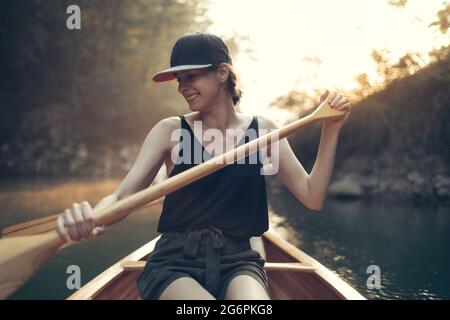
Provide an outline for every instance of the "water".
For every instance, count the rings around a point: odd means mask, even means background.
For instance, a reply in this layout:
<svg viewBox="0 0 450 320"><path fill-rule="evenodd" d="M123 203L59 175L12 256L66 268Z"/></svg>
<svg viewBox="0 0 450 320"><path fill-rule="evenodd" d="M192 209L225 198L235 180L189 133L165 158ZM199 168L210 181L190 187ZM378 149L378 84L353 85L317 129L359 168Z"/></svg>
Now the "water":
<svg viewBox="0 0 450 320"><path fill-rule="evenodd" d="M430 206L388 201L382 199L375 201L335 201L328 199L322 212L309 211L288 192L277 195L268 195L271 211L271 223L282 236L342 277L368 299L450 299L450 278L448 274L450 267L450 214L448 206ZM145 209L133 214L116 225L107 229L107 233L100 238L64 249L52 258L33 278L10 298L15 299L65 299L75 291L67 289L66 282L69 275L66 271L68 266L77 264L81 269L81 286L110 266L156 236L157 214L151 210ZM71 181L65 182L37 181L3 182L0 186L0 200L2 211L0 218L0 228L39 217L60 212L72 203L87 199L93 206L104 196L112 192L119 181ZM368 276L367 267L371 265L378 265L381 271L381 289L368 289L366 283Z"/></svg>
<svg viewBox="0 0 450 320"><path fill-rule="evenodd" d="M339 201L328 199L322 211L318 212L307 209L289 193L284 192L280 195L269 197L273 213L272 221L278 231L292 243L338 274L368 299L450 299L450 277L448 271L450 267L450 211L448 205L436 206L394 202L381 199L368 201L364 200ZM369 265L377 265L380 269L381 289L367 289L367 279L374 272L366 273Z"/></svg>

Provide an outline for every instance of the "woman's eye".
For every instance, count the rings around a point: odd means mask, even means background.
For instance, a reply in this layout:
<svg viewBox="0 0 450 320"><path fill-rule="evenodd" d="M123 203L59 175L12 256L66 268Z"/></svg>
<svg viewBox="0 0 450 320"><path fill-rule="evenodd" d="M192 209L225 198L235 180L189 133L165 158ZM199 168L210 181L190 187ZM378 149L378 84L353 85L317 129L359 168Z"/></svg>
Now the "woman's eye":
<svg viewBox="0 0 450 320"><path fill-rule="evenodd" d="M193 79L197 77L197 74L189 74L191 75L186 75L185 80L189 80L188 81ZM180 79L179 78L175 79L178 81L176 82L180 82Z"/></svg>

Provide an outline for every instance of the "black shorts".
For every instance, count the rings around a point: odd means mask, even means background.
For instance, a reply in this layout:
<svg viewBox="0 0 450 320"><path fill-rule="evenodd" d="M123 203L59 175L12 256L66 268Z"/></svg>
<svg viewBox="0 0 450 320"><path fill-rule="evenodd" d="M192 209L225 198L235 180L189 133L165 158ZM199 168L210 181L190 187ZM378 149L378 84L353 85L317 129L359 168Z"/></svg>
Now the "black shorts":
<svg viewBox="0 0 450 320"><path fill-rule="evenodd" d="M264 269L265 260L260 256L259 252L251 248L249 239L237 239L225 236L219 229L211 227L202 229L196 229L178 233L170 232L163 233L155 245L154 249L147 258L147 262L137 281L138 288L142 299L157 300L168 285L179 277L191 277L197 281L217 299L223 300L229 283L236 275L248 275L255 278L265 289L270 297L267 274Z"/></svg>

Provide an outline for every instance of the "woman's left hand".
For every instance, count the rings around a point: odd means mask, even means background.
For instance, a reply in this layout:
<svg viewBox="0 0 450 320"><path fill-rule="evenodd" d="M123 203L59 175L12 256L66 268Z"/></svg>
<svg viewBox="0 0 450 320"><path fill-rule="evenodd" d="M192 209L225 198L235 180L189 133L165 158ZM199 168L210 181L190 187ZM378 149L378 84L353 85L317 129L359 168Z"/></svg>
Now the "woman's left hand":
<svg viewBox="0 0 450 320"><path fill-rule="evenodd" d="M351 109L352 107L349 101L349 99L340 94L336 92L331 92L330 94L328 90L320 97L320 104L326 99L332 108L339 110L344 110L345 114L341 117L333 119L326 119L322 121L324 126L325 127L339 130L347 120L351 113Z"/></svg>

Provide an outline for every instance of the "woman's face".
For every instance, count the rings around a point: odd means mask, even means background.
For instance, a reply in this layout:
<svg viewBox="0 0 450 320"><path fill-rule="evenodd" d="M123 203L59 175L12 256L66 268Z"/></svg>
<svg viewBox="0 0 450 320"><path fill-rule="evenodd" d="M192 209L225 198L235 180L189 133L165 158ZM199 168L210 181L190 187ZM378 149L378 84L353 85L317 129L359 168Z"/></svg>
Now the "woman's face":
<svg viewBox="0 0 450 320"><path fill-rule="evenodd" d="M175 73L178 84L178 90L184 97L192 111L196 111L201 110L210 105L216 100L220 92L221 78L219 72L206 69L197 69L193 70L183 71Z"/></svg>

